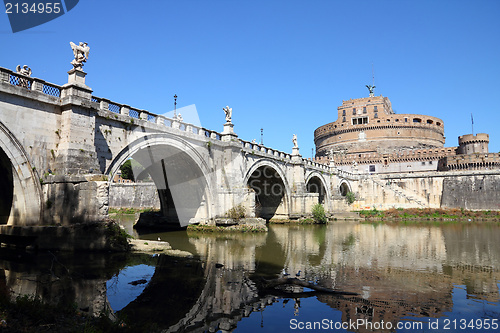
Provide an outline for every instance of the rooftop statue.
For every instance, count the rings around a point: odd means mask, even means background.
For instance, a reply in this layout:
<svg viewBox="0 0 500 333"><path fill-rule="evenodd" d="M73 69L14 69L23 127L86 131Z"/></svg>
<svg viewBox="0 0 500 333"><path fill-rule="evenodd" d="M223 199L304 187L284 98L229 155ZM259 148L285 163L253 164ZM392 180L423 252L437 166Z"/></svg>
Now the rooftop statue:
<svg viewBox="0 0 500 333"><path fill-rule="evenodd" d="M226 106L223 110L225 113L225 118L227 123L231 123L232 119L232 108L229 108L229 106Z"/></svg>
<svg viewBox="0 0 500 333"><path fill-rule="evenodd" d="M370 97L374 97L374 88L377 86L371 85L366 85L366 86L368 89L370 94L369 95Z"/></svg>
<svg viewBox="0 0 500 333"><path fill-rule="evenodd" d="M90 49L87 43L84 43L80 42L78 46L72 42L70 42L71 47L73 51L75 59L70 63L74 66L74 70L78 70L82 71L82 68L84 64L88 59Z"/></svg>

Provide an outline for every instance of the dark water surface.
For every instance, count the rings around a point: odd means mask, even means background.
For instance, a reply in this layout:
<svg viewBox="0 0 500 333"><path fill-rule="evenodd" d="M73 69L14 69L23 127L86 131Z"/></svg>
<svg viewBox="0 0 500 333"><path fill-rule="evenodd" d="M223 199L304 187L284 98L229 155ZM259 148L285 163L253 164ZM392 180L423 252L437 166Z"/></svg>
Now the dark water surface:
<svg viewBox="0 0 500 333"><path fill-rule="evenodd" d="M271 225L268 233L250 234L212 234L181 231L135 235L145 241L161 239L167 241L175 248L191 252L196 256L190 259L145 255L96 255L71 258L48 254L24 264L18 259L3 258L5 280L8 288L15 294L37 293L44 296L73 295L80 307L90 312L106 307L129 319L169 332L275 332L325 330L344 332L500 332L500 227L495 224L450 224L438 226L425 224L403 225L381 225L346 223L334 223L327 225ZM335 290L354 292L359 296L346 296L317 293L306 288L291 285L278 290L262 290L261 278L272 279L288 274L293 278L299 272L299 278ZM55 278L68 270L72 278L64 283ZM123 224L130 228L130 221L122 220Z"/></svg>

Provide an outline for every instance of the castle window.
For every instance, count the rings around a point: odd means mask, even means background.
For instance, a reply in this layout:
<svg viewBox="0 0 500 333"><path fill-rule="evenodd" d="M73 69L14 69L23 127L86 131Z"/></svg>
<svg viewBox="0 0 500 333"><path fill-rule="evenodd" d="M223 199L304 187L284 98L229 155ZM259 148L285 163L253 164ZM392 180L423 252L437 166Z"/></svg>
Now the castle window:
<svg viewBox="0 0 500 333"><path fill-rule="evenodd" d="M369 172L375 172L375 165L370 165L369 168Z"/></svg>
<svg viewBox="0 0 500 333"><path fill-rule="evenodd" d="M378 113L376 112L375 111L374 118L378 118Z"/></svg>
<svg viewBox="0 0 500 333"><path fill-rule="evenodd" d="M417 118L414 118L413 121L415 123L421 123L421 119Z"/></svg>
<svg viewBox="0 0 500 333"><path fill-rule="evenodd" d="M436 122L437 127L438 126L441 126L441 123L440 122Z"/></svg>
<svg viewBox="0 0 500 333"><path fill-rule="evenodd" d="M422 165L425 165L425 161L424 162L423 160Z"/></svg>
<svg viewBox="0 0 500 333"><path fill-rule="evenodd" d="M405 118L405 122L408 122L408 118Z"/></svg>
<svg viewBox="0 0 500 333"><path fill-rule="evenodd" d="M345 116L346 116L346 111L344 108L342 115Z"/></svg>
<svg viewBox="0 0 500 333"><path fill-rule="evenodd" d="M433 121L429 119L428 121L427 119L427 124L432 124L433 122Z"/></svg>
<svg viewBox="0 0 500 333"><path fill-rule="evenodd" d="M342 122L346 122L346 117L343 117Z"/></svg>
<svg viewBox="0 0 500 333"><path fill-rule="evenodd" d="M356 108L353 108L352 112L354 112L351 114L356 115Z"/></svg>
<svg viewBox="0 0 500 333"><path fill-rule="evenodd" d="M363 114L366 114L367 112L367 111L366 107L363 107Z"/></svg>
<svg viewBox="0 0 500 333"><path fill-rule="evenodd" d="M374 106L374 111L377 112L378 111L378 107L376 106Z"/></svg>
<svg viewBox="0 0 500 333"><path fill-rule="evenodd" d="M399 122L399 119L395 119L395 122Z"/></svg>
<svg viewBox="0 0 500 333"><path fill-rule="evenodd" d="M353 125L362 124L367 124L368 122L368 117L363 117L359 118L352 118L352 123Z"/></svg>

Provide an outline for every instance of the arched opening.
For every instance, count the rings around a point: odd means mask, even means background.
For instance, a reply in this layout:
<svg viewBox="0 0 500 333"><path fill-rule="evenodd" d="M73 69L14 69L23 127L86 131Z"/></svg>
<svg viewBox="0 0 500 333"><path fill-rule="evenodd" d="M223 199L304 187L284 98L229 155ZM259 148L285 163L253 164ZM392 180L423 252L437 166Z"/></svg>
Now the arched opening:
<svg viewBox="0 0 500 333"><path fill-rule="evenodd" d="M1 206L0 217L0 223L12 225L38 225L42 223L42 192L39 177L22 144L6 126L0 121L0 193Z"/></svg>
<svg viewBox="0 0 500 333"><path fill-rule="evenodd" d="M279 214L286 214L286 188L283 180L275 169L268 165L259 166L255 171L253 171L248 180L247 184L255 193L255 216L269 220Z"/></svg>
<svg viewBox="0 0 500 333"><path fill-rule="evenodd" d="M133 176L134 178L142 178L146 172L154 183L157 190L162 217L148 222L156 226L175 224L184 227L190 224L203 222L211 218L210 211L210 205L211 201L207 168L195 149L185 142L163 135L158 135L158 137L140 138L121 151L107 170L111 180L119 173L120 166L132 157L141 167L136 172L141 173Z"/></svg>
<svg viewBox="0 0 500 333"><path fill-rule="evenodd" d="M326 190L321 179L317 176L312 176L308 181L306 185L306 189L308 193L317 193L319 194L318 199L318 203L323 204L324 204L326 195Z"/></svg>
<svg viewBox="0 0 500 333"><path fill-rule="evenodd" d="M343 197L347 196L347 192L348 193L351 191L346 181L342 182L339 188L340 193Z"/></svg>
<svg viewBox="0 0 500 333"><path fill-rule="evenodd" d="M13 200L13 196L14 186L13 179L12 166L10 160L3 150L0 149L0 207L0 224L7 224L10 214L12 206Z"/></svg>

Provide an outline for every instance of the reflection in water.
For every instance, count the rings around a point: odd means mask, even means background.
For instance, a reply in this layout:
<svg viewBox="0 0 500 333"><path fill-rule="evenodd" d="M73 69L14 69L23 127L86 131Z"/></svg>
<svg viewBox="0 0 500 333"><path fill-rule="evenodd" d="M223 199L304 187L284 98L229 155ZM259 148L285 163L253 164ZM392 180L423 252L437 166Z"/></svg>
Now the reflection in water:
<svg viewBox="0 0 500 333"><path fill-rule="evenodd" d="M17 294L32 292L49 296L54 289L71 291L71 295L94 312L116 303L113 296L123 303L114 309L129 319L142 324L146 331L157 328L169 332L207 332L226 331L247 332L291 331L290 320L309 321L331 320L338 323L363 319L370 323L391 322L394 326L399 322L428 324L431 320L455 319L500 318L499 302L500 266L500 227L495 225L479 225L457 224L439 226L417 225L377 225L346 223L335 223L324 226L272 225L267 234L210 234L179 232L139 235L144 239L162 239L170 242L173 247L193 253L199 258L183 259L163 256L121 261L121 275L99 256L86 260L85 273L80 280L73 278L71 283L50 289L48 285L57 285L41 264L30 263L15 269L12 261L3 260L4 284ZM359 296L345 296L311 293L305 288L296 286L283 288L280 292L264 292L258 288L261 278L276 278L286 273L293 277L300 271L301 279L333 289L356 292ZM123 289L134 279L143 279L147 282L134 289L142 292L136 299L126 298ZM362 327L348 331L384 331ZM68 261L63 266L77 272ZM47 256L44 267L50 267L50 256ZM127 279L123 276L130 273L131 268L135 273ZM292 292L300 292L300 299ZM116 279L123 283L119 286Z"/></svg>
<svg viewBox="0 0 500 333"><path fill-rule="evenodd" d="M143 264L138 264L140 265L129 266L123 269L106 283L107 295L110 306L114 311L118 311L122 309L141 294L155 271L155 267Z"/></svg>
<svg viewBox="0 0 500 333"><path fill-rule="evenodd" d="M0 254L0 284L7 294L2 296L7 297L11 300L15 300L18 296L29 295L39 298L44 302L56 306L68 306L72 307L76 304L79 310L87 314L98 315L110 309L106 292L106 281L123 267L127 256L123 254L75 254L51 252L30 255L11 252L3 248Z"/></svg>

